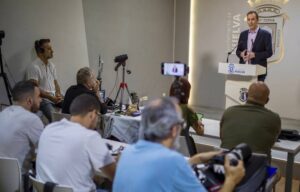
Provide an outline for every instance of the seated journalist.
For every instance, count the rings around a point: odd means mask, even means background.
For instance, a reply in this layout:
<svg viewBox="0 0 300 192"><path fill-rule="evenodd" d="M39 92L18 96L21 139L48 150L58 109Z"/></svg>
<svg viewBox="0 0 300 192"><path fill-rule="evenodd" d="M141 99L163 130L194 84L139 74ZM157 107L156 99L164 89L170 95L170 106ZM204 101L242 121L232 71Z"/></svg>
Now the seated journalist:
<svg viewBox="0 0 300 192"><path fill-rule="evenodd" d="M180 154L174 150L179 146L178 140L182 126L183 121L180 108L173 99L166 97L152 102L143 110L140 131L140 138L137 143L126 148L122 153L118 163L113 188L114 192L129 192L177 191L207 191L200 182L193 171L191 165L205 162L220 152L211 152L198 154L187 160ZM238 161L238 166L230 166L228 157L226 155L225 162L225 166L226 178L223 187L220 191L233 191L234 187L239 183L245 174L245 170L242 161Z"/></svg>

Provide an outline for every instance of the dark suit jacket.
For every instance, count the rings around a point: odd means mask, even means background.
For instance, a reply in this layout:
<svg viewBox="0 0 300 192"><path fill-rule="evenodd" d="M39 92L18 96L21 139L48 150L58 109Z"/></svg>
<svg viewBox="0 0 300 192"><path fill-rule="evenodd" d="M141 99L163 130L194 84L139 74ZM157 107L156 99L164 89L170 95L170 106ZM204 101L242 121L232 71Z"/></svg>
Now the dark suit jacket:
<svg viewBox="0 0 300 192"><path fill-rule="evenodd" d="M271 57L273 53L272 48L272 41L271 34L267 31L259 28L256 38L253 44L252 52L256 53L255 54L255 58L251 59L251 64L259 64L265 67L267 67L267 58ZM240 53L245 50L247 50L248 35L249 31L250 30L244 30L240 35L236 52L236 54L240 59L240 63L244 64L243 58L240 57Z"/></svg>

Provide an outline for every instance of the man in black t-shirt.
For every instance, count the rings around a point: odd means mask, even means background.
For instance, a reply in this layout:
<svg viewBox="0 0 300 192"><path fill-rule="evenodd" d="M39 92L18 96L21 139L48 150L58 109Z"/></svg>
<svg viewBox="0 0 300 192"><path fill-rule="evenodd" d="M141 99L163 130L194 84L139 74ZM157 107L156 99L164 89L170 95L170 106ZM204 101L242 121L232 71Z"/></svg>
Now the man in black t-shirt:
<svg viewBox="0 0 300 192"><path fill-rule="evenodd" d="M86 67L80 69L79 70L76 77L77 81L77 85L74 85L68 88L67 92L66 92L62 108L62 113L70 114L68 113L70 113L69 109L72 102L76 97L84 93L89 94L95 97L100 101L99 88L99 83L100 83L96 78L93 72L90 68ZM105 114L107 112L107 108L105 104L101 102L101 114Z"/></svg>

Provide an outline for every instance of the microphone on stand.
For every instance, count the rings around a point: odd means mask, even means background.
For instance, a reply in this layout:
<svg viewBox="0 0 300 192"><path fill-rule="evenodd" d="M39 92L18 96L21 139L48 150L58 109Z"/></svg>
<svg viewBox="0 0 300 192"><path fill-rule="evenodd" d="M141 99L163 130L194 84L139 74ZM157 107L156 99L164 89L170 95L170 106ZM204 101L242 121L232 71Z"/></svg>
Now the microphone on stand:
<svg viewBox="0 0 300 192"><path fill-rule="evenodd" d="M103 65L104 63L102 59L101 54L99 54L98 65L98 72L97 79L100 83L99 84L99 90L101 90L102 79L101 75L102 77Z"/></svg>
<svg viewBox="0 0 300 192"><path fill-rule="evenodd" d="M227 57L226 61L228 64L229 60L229 57L232 53L238 46L242 44L242 41L238 42L240 43L237 43L231 51L227 52Z"/></svg>

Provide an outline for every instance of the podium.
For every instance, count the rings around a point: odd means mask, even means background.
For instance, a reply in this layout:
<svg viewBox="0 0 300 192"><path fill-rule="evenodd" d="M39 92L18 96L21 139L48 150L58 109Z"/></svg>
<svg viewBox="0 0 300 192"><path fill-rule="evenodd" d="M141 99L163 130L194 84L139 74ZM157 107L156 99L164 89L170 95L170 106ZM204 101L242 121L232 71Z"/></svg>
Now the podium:
<svg viewBox="0 0 300 192"><path fill-rule="evenodd" d="M226 103L225 108L227 108L234 105L244 104L246 102L248 89L251 83L257 81L257 75L261 75L266 73L266 68L260 65L248 64L244 64L224 63L219 63L218 72L218 73L225 74L226 76L225 89Z"/></svg>

